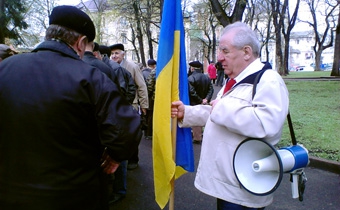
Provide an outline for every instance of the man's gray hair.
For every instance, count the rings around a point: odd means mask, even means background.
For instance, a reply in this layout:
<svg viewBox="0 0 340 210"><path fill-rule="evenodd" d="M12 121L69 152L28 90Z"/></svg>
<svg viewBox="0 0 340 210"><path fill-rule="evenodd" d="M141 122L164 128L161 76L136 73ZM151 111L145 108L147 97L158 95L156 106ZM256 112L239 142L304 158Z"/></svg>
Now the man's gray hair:
<svg viewBox="0 0 340 210"><path fill-rule="evenodd" d="M246 24L242 22L235 22L235 23L228 25L224 28L222 32L221 37L225 34L231 31L235 31L237 35L233 37L233 43L231 43L235 48L241 49L246 46L250 46L252 48L253 54L257 58L260 54L260 43L258 39L257 34Z"/></svg>
<svg viewBox="0 0 340 210"><path fill-rule="evenodd" d="M75 44L79 37L83 35L71 29L61 26L52 24L53 25L50 25L46 31L45 40L52 40L54 39L61 40L71 45Z"/></svg>

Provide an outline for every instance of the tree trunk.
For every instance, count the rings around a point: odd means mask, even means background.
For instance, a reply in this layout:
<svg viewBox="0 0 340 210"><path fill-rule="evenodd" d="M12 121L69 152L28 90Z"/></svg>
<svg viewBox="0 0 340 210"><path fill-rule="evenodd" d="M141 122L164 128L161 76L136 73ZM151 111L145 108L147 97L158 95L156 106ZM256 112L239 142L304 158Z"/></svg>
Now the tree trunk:
<svg viewBox="0 0 340 210"><path fill-rule="evenodd" d="M285 0L283 5L282 7L282 11L280 17L280 22L283 28L285 26L284 19L285 19L285 15L283 14L288 14L288 24L286 31L283 30L284 39L285 41L283 65L283 70L284 70L282 75L288 75L289 73L290 44L290 36L291 32L294 27L298 16L298 12L299 8L300 0L298 0L296 1L296 5L292 16L290 18L289 13L289 4L288 0Z"/></svg>
<svg viewBox="0 0 340 210"><path fill-rule="evenodd" d="M334 47L334 56L332 69L331 74L331 76L340 76L340 70L339 72L340 65L339 67L340 57L340 15L338 15L338 23L336 29L336 35ZM340 6L339 4L339 8L340 10Z"/></svg>
<svg viewBox="0 0 340 210"><path fill-rule="evenodd" d="M140 58L141 56L142 63L145 67L146 66L145 55L144 51L143 36L141 25L139 10L139 8L137 2L140 2L136 0L133 3L134 12L137 28L137 38L139 46Z"/></svg>
<svg viewBox="0 0 340 210"><path fill-rule="evenodd" d="M315 54L315 71L319 71L321 70L320 68L321 64L322 50L318 50Z"/></svg>
<svg viewBox="0 0 340 210"><path fill-rule="evenodd" d="M276 59L276 68L277 72L281 75L284 75L283 60L283 54L281 49L282 45L282 41L281 34L282 26L280 20L279 22L280 12L280 0L271 0L271 4L273 13L273 24L275 28L276 44Z"/></svg>
<svg viewBox="0 0 340 210"><path fill-rule="evenodd" d="M288 68L289 64L288 66L289 56L289 36L288 36L286 37L285 38L284 52L283 61L283 68L282 70L284 71L280 72L283 74L280 74L285 76L288 75L289 71L288 71L289 69Z"/></svg>
<svg viewBox="0 0 340 210"><path fill-rule="evenodd" d="M150 0L148 0L147 3L147 21L145 21L145 29L148 42L149 52L149 57L150 59L154 59L153 51L152 34L150 28L151 28L150 24L151 20L151 11Z"/></svg>

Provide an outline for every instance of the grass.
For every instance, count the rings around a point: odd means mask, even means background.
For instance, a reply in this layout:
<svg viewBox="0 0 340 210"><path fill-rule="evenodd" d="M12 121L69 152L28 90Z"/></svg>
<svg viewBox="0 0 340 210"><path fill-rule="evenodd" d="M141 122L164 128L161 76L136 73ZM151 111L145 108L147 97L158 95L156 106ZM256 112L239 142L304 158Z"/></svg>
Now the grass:
<svg viewBox="0 0 340 210"><path fill-rule="evenodd" d="M290 96L290 111L296 139L298 143L304 145L308 150L310 155L334 161L340 161L340 81L301 80L285 80ZM318 77L329 76L331 72L324 72L291 72L290 75L283 77L286 78L311 77ZM291 139L287 121L283 131L282 140L279 145L279 147L291 145Z"/></svg>
<svg viewBox="0 0 340 210"><path fill-rule="evenodd" d="M309 77L329 77L331 73L331 71L309 71L303 72L305 71L301 71L297 72L289 72L289 75L283 77L286 78L292 78Z"/></svg>

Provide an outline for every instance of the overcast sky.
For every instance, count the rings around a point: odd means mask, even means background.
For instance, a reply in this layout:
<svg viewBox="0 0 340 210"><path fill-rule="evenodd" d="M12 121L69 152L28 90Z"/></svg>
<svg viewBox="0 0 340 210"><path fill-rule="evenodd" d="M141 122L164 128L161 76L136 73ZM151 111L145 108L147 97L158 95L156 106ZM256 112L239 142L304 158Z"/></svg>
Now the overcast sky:
<svg viewBox="0 0 340 210"><path fill-rule="evenodd" d="M79 3L81 1L79 0L56 0L56 2L60 5L75 5Z"/></svg>
<svg viewBox="0 0 340 210"><path fill-rule="evenodd" d="M56 0L56 2L60 5L77 5L82 0ZM300 23L295 26L293 30L294 31L301 31L310 30L310 29L307 24ZM305 8L303 11L300 7L299 16L299 17L308 16L306 15L305 14ZM296 1L297 0L290 0L289 4L291 8L292 7L295 7ZM307 6L302 4L302 5L299 6ZM290 12L293 13L293 11ZM196 0L191 0L194 1Z"/></svg>

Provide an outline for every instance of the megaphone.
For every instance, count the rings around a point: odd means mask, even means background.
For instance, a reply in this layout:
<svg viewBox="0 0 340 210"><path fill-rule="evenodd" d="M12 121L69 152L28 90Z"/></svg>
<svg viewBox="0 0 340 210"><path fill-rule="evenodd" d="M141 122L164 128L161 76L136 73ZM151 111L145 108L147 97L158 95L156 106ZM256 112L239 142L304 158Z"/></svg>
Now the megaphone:
<svg viewBox="0 0 340 210"><path fill-rule="evenodd" d="M250 139L250 138L241 142L238 146L234 154L233 163L234 172L237 179L244 189L255 195L262 196L273 193L279 186L282 179L283 173L290 172L291 174L302 169L307 166L309 162L308 151L302 145L295 145L288 147L281 148L277 150L269 143L260 139ZM293 198L299 197L299 191L296 183L297 179L293 177L293 178L292 189Z"/></svg>

